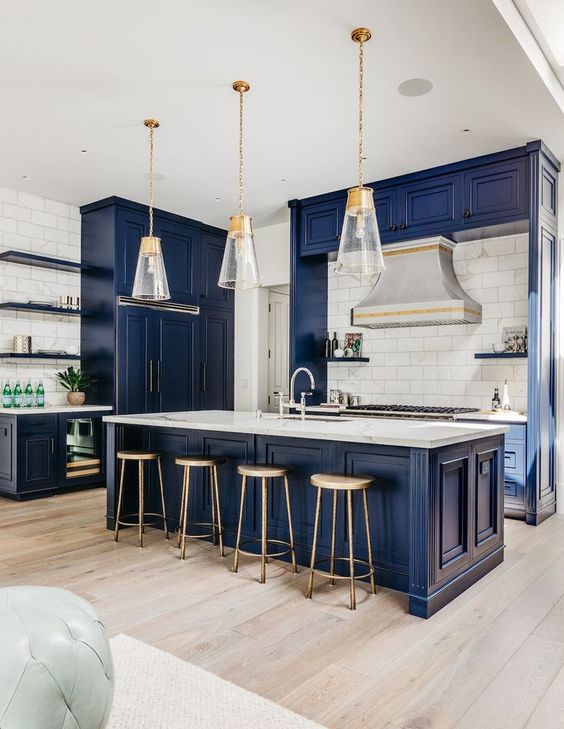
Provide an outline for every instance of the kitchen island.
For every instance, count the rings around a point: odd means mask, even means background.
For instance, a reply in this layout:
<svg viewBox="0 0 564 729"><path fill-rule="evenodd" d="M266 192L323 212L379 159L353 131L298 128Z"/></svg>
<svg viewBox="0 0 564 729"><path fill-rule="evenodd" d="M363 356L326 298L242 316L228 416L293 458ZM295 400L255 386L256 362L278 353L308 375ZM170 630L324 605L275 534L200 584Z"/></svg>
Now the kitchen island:
<svg viewBox="0 0 564 729"><path fill-rule="evenodd" d="M187 453L225 457L227 463L220 467L220 494L226 545L234 546L241 483L235 469L239 463L274 463L291 466L291 499L298 564L309 565L315 507L315 490L308 481L312 473L329 472L372 475L376 482L368 492L377 583L407 593L410 613L428 618L503 561L503 446L507 425L416 420L350 418L334 416L303 421L266 414L258 417L252 412L198 411L104 417L107 427L108 486L107 527L113 529L117 496L116 481L116 450L145 448L163 453L163 468L169 528L178 526L182 473L173 458ZM269 504L269 535L276 539L288 539L283 491L275 484ZM251 480L247 493L243 532L246 538L258 538L260 530L259 490ZM211 503L207 480L195 473L192 520L211 521ZM318 556L329 555L330 502L324 499ZM361 510L355 512L355 557L367 558ZM348 549L344 517L338 525L337 550ZM152 477L148 485L148 510L157 505L158 487ZM134 499L123 507L130 512L138 507ZM135 498L136 488L127 488L127 500Z"/></svg>

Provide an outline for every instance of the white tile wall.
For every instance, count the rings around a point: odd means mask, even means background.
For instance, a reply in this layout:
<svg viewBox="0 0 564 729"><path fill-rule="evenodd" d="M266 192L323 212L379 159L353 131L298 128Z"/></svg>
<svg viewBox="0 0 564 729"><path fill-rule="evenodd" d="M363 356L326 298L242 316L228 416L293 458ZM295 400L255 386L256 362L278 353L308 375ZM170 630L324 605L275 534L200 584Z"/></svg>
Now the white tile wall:
<svg viewBox="0 0 564 729"><path fill-rule="evenodd" d="M73 261L80 261L80 213L77 207L50 200L21 191L0 187L0 250L15 249ZM0 310L0 351L12 351L12 335L32 335L32 349L65 349L70 346L80 347L80 325L78 317L50 316L39 314ZM56 301L60 295L80 296L80 275L9 263L0 263L0 300L26 302L34 298ZM39 379L43 379L47 404L62 404L66 402L66 393L56 382L55 373L71 364L79 367L79 362L55 361L44 364L15 364L3 359L0 363L0 380L3 386L8 378L12 387L19 378L23 386L30 378L35 386Z"/></svg>
<svg viewBox="0 0 564 729"><path fill-rule="evenodd" d="M527 360L475 360L474 352L491 351L492 342L500 342L502 327L527 324L528 236L524 234L458 244L454 251L454 269L464 289L484 307L482 323L474 325L454 325L373 330L350 327L350 311L372 288L355 278L334 274L334 263L329 264L328 326L332 336L335 330L341 343L347 331L363 332L363 354L370 357L370 364L328 364L328 387L362 395L362 403L370 402L489 408L494 388L507 380L513 408L524 412L527 406Z"/></svg>

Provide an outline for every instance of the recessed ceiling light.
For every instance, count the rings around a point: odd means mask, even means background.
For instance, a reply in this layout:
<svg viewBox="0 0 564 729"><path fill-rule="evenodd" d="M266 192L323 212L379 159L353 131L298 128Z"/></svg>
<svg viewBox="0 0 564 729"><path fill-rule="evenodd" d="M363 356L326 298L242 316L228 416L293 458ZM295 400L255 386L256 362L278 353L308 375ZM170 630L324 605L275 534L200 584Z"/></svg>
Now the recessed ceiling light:
<svg viewBox="0 0 564 729"><path fill-rule="evenodd" d="M80 151L79 149L80 153L85 154L89 151L86 149L80 149Z"/></svg>
<svg viewBox="0 0 564 729"><path fill-rule="evenodd" d="M473 131L469 128L465 128L462 130L464 134L469 134Z"/></svg>
<svg viewBox="0 0 564 729"><path fill-rule="evenodd" d="M287 178L281 178L280 182L282 183L286 183L287 182Z"/></svg>
<svg viewBox="0 0 564 729"><path fill-rule="evenodd" d="M218 196L214 198L216 202L217 201L221 201L221 198Z"/></svg>
<svg viewBox="0 0 564 729"><path fill-rule="evenodd" d="M398 87L398 92L402 95L408 97L415 97L427 94L432 90L433 86L432 82L424 78L412 78L401 83Z"/></svg>
<svg viewBox="0 0 564 729"><path fill-rule="evenodd" d="M31 178L27 175L22 175L21 174L20 179L24 180L28 180Z"/></svg>

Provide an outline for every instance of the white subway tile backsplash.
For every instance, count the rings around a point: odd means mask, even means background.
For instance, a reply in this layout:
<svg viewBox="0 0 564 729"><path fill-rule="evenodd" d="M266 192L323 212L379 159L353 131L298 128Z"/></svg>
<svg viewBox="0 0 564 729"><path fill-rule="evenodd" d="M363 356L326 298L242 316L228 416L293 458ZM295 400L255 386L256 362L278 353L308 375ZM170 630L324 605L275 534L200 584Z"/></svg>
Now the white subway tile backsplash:
<svg viewBox="0 0 564 729"><path fill-rule="evenodd" d="M25 192L0 187L0 250L17 249L80 262L80 214L78 208L61 202L47 200ZM12 337L19 334L32 336L33 349L62 349L80 346L80 324L78 318L55 317L23 312L1 311L0 316L0 350L12 351ZM24 301L39 297L55 301L62 295L80 296L80 276L72 274L0 262L0 288L3 301L13 300ZM68 361L56 361L51 364L16 364L0 360L0 380L3 384L8 378L13 386L17 378L24 384L30 378L35 385L41 378L45 386L47 403L63 404L67 396L55 379L55 373L72 363Z"/></svg>
<svg viewBox="0 0 564 729"><path fill-rule="evenodd" d="M491 344L501 342L502 327L527 324L528 250L528 236L524 234L457 244L454 253L454 266L463 286L483 307L482 323L475 325L433 326L374 330L353 328L350 324L350 309L366 295L370 288L351 277L341 277L333 273L334 263L328 266L328 325L331 332L336 331L341 342L347 332L358 331L363 333L363 353L371 359L370 364L328 366L328 387L361 394L363 403L371 402L489 408L494 387L501 387L507 378L513 407L525 411L527 403L527 360L475 360L474 353L481 351L491 351Z"/></svg>

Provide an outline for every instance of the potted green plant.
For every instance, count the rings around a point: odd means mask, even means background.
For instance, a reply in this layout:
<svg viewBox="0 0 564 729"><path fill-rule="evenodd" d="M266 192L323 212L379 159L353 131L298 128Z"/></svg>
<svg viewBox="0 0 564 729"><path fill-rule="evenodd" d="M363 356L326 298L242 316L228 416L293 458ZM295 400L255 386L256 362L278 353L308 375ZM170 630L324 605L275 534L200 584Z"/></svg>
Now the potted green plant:
<svg viewBox="0 0 564 729"><path fill-rule="evenodd" d="M85 390L92 386L97 381L79 369L75 369L72 365L64 371L57 372L56 376L63 387L67 390L67 401L70 406L79 406L84 404L86 395Z"/></svg>

